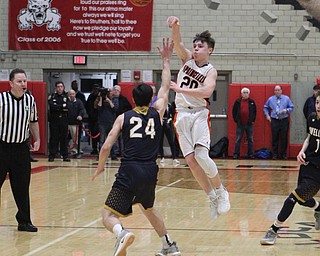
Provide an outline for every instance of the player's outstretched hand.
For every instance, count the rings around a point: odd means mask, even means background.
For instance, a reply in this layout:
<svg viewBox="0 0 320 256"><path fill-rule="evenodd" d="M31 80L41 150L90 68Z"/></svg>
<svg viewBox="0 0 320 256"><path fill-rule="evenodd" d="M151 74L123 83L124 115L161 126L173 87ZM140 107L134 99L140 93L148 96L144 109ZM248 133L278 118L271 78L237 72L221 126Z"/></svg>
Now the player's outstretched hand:
<svg viewBox="0 0 320 256"><path fill-rule="evenodd" d="M162 59L166 60L164 59L170 60L170 59L172 55L174 45L172 40L168 38L163 38L163 45L161 49L158 45L157 48L157 49L160 54L162 58Z"/></svg>

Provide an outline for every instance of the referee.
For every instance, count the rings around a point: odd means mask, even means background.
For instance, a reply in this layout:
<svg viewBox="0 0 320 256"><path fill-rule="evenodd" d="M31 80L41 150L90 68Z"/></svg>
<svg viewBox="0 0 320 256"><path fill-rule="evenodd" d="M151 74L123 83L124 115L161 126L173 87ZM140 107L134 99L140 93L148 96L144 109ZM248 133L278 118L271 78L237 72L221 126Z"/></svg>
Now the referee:
<svg viewBox="0 0 320 256"><path fill-rule="evenodd" d="M27 90L27 79L25 71L21 69L15 69L10 72L9 81L11 87L10 91L0 93L0 189L6 178L8 172L11 188L18 210L16 217L19 231L35 232L39 229L32 224L30 216L30 207L29 188L31 176L30 150L27 141L30 131L34 140L34 144L30 146L32 151L39 151L40 143L38 120L36 104L33 96L24 92Z"/></svg>

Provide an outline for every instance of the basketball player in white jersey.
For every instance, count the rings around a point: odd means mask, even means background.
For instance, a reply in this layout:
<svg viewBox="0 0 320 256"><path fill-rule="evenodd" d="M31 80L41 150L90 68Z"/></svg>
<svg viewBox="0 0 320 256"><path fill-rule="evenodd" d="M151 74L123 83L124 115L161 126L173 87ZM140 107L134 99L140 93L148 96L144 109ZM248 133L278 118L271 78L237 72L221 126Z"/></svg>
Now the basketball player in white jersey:
<svg viewBox="0 0 320 256"><path fill-rule="evenodd" d="M176 106L175 127L178 134L179 141L182 152L193 175L201 187L207 194L210 200L211 216L214 220L221 214L228 212L230 208L229 195L227 191L223 186L221 182L216 164L209 156L210 141L209 112L207 108L208 102L207 98L211 96L216 86L217 71L209 62L209 57L214 50L215 42L210 33L206 31L196 35L193 41L193 51L186 49L182 41L180 31L180 22L178 18L174 16L170 16L167 20L167 24L172 30L172 38L174 42L174 49L181 60L183 65L178 75L177 83L171 82L170 88L176 92L175 102Z"/></svg>

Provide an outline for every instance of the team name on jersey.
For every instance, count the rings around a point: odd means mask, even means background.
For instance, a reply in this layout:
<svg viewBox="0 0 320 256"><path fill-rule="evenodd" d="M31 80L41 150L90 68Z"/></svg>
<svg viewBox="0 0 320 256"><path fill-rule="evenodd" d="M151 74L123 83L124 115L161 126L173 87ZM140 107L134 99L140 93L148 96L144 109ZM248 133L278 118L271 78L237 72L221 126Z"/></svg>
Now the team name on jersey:
<svg viewBox="0 0 320 256"><path fill-rule="evenodd" d="M196 80L201 83L203 83L206 77L197 71L186 65L183 68L183 72Z"/></svg>
<svg viewBox="0 0 320 256"><path fill-rule="evenodd" d="M313 136L318 137L320 138L320 129L318 129L313 127L309 127L309 134Z"/></svg>

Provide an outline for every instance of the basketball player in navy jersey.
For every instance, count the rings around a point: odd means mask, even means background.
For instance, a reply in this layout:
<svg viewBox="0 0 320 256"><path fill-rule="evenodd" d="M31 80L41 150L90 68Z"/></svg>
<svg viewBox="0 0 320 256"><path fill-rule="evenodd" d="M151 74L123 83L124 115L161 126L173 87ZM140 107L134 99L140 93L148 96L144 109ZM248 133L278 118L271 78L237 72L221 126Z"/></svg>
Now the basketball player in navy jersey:
<svg viewBox="0 0 320 256"><path fill-rule="evenodd" d="M132 214L132 205L137 203L161 239L164 247L155 254L158 255L180 255L179 249L171 239L168 234L163 220L161 216L153 207L155 196L155 190L157 179L158 167L156 163L162 130L162 118L167 106L171 75L170 68L170 60L173 49L173 43L168 39L163 39L163 45L162 49L158 48L163 63L162 78L162 83L159 91L157 100L152 107L149 107L152 99L153 93L151 86L143 83L134 87L133 92L133 97L136 107L118 116L107 138L100 151L98 166L92 178L94 180L98 175L104 171L104 166L110 151L119 134L122 134L124 149L120 167L111 190L106 200L103 212L103 223L106 228L117 236L117 240L115 248L114 256L119 256L126 255L127 247L131 245L135 238L133 233L123 228L121 223L118 217L125 217Z"/></svg>
<svg viewBox="0 0 320 256"><path fill-rule="evenodd" d="M267 231L264 237L259 241L263 245L272 245L276 243L277 233L283 223L288 219L292 212L297 202L300 205L314 209L315 225L315 230L320 230L320 206L318 201L313 198L320 190L320 152L319 148L320 134L320 92L317 92L315 105L316 109L316 112L310 114L307 120L307 128L308 134L298 155L297 160L300 165L298 180L298 185L294 191L287 197L274 223Z"/></svg>
<svg viewBox="0 0 320 256"><path fill-rule="evenodd" d="M167 24L172 30L172 38L174 42L174 48L183 65L178 74L177 83L171 82L170 88L176 92L175 102L176 106L175 127L178 134L179 142L183 155L194 177L210 199L211 216L214 220L221 214L228 212L230 208L229 195L227 191L222 185L217 167L215 163L209 156L210 141L209 112L207 108L208 103L207 99L211 96L216 86L217 71L209 61L209 57L214 50L215 42L210 33L206 31L196 35L193 40L193 51L186 49L181 39L179 18L170 15L167 20Z"/></svg>

